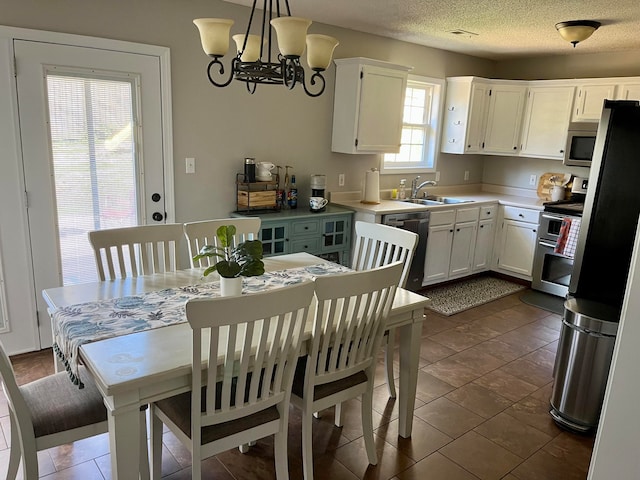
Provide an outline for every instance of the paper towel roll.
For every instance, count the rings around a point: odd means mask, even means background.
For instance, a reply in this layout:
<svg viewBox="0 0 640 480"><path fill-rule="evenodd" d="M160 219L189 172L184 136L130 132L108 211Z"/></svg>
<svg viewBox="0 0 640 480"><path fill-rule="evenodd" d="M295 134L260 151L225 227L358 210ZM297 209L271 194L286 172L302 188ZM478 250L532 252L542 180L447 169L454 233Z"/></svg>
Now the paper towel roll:
<svg viewBox="0 0 640 480"><path fill-rule="evenodd" d="M361 203L372 204L380 204L379 181L379 172L376 168L366 172L365 176L364 193L364 197Z"/></svg>

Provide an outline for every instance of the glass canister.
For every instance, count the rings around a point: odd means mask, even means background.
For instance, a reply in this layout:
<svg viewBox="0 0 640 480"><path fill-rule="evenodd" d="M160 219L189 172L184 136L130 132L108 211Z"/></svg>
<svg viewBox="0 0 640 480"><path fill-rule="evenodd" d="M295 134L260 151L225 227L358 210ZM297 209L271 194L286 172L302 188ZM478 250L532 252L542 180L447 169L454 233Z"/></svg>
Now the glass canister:
<svg viewBox="0 0 640 480"><path fill-rule="evenodd" d="M244 165L244 182L249 183L256 182L256 169L255 158L250 157L246 157Z"/></svg>

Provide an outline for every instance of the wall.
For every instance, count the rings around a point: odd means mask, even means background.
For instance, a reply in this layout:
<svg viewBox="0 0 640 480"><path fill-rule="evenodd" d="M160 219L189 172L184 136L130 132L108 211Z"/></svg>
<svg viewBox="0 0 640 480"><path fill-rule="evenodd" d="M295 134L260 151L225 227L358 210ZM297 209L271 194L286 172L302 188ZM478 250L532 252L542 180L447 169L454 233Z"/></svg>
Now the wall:
<svg viewBox="0 0 640 480"><path fill-rule="evenodd" d="M216 0L192 0L185 2L170 0L114 0L88 3L80 0L53 2L45 0L4 0L2 24L11 26L94 36L166 46L171 49L176 207L176 220L180 222L225 216L235 208L235 173L241 171L244 156L253 156L259 161L271 161L279 165L291 165L296 176L300 195L308 195L310 173L325 173L328 178L328 190L337 190L338 172L347 175L344 190L358 190L365 171L379 164L376 155L357 156L330 152L335 68L328 69L326 93L318 98L308 98L299 87L290 93L284 87L261 85L253 96L238 81L223 89L210 86L206 76L207 58L201 49L197 29L192 23L193 18L215 16L236 19L232 34L244 31L250 9ZM330 34L341 40L334 56L341 58L361 56L414 66L414 74L440 77L471 74L485 76L494 76L494 62L419 46L320 24L312 24L310 32ZM454 159L455 170L471 170L471 181L480 181L482 174L482 166L470 158ZM441 162L441 184L456 183L457 174L449 174L446 163ZM185 157L196 157L196 174L187 175L184 170ZM400 176L383 176L381 186L386 189L397 184Z"/></svg>

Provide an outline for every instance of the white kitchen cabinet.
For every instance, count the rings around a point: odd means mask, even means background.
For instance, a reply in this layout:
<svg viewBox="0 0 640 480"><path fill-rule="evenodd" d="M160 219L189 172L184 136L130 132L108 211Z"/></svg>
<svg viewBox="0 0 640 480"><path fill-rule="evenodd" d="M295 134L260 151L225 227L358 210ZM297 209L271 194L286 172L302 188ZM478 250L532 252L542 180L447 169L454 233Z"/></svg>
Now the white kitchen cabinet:
<svg viewBox="0 0 640 480"><path fill-rule="evenodd" d="M531 280L533 260L535 250L539 217L539 211L535 210L508 206L502 206L501 211L502 222L497 246L496 265L496 270L528 280Z"/></svg>
<svg viewBox="0 0 640 480"><path fill-rule="evenodd" d="M409 67L365 58L348 58L335 60L336 74L333 118L332 151L353 154L380 153L399 153L403 120L403 111Z"/></svg>
<svg viewBox="0 0 640 480"><path fill-rule="evenodd" d="M447 87L441 146L441 151L445 153L461 154L466 153L477 153L481 151L487 111L489 86L488 80L476 77L453 77L447 79Z"/></svg>
<svg viewBox="0 0 640 480"><path fill-rule="evenodd" d="M489 94L489 101L483 145L483 154L514 155L518 153L526 91L526 87L523 85L491 84Z"/></svg>
<svg viewBox="0 0 640 480"><path fill-rule="evenodd" d="M494 246L497 205L485 206L480 208L480 215L478 225L472 270L473 273L490 270L491 265L492 255Z"/></svg>
<svg viewBox="0 0 640 480"><path fill-rule="evenodd" d="M618 92L616 98L622 100L640 100L640 79L636 83L625 83L621 84L618 88Z"/></svg>
<svg viewBox="0 0 640 480"><path fill-rule="evenodd" d="M572 117L572 121L599 121L602 112L604 100L608 98L612 100L616 98L616 84L613 82L590 84L578 84L575 93L575 97Z"/></svg>
<svg viewBox="0 0 640 480"><path fill-rule="evenodd" d="M431 213L429 235L427 242L427 247L423 285L435 283L471 274L473 257L476 243L476 236L478 224L479 207L473 207L460 207L455 210L440 211Z"/></svg>
<svg viewBox="0 0 640 480"><path fill-rule="evenodd" d="M525 111L521 145L520 156L563 160L566 138L571 116L575 86L542 86L538 85L529 88Z"/></svg>
<svg viewBox="0 0 640 480"><path fill-rule="evenodd" d="M490 80L477 77L452 77L447 79L447 98L445 102L445 114L441 151L445 153L478 153L504 155L514 155L518 149L526 89L524 82Z"/></svg>

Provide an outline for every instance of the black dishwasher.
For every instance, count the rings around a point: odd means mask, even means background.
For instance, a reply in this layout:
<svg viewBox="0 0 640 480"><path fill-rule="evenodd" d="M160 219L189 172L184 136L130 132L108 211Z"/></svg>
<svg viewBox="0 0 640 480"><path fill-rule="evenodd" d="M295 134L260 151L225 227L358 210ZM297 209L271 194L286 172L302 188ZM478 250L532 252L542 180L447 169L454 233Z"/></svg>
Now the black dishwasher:
<svg viewBox="0 0 640 480"><path fill-rule="evenodd" d="M430 213L429 211L421 211L417 212L411 212L382 215L381 223L398 228L410 231L419 235L418 243L415 250L405 288L411 291L417 291L421 289L424 274L424 270Z"/></svg>

